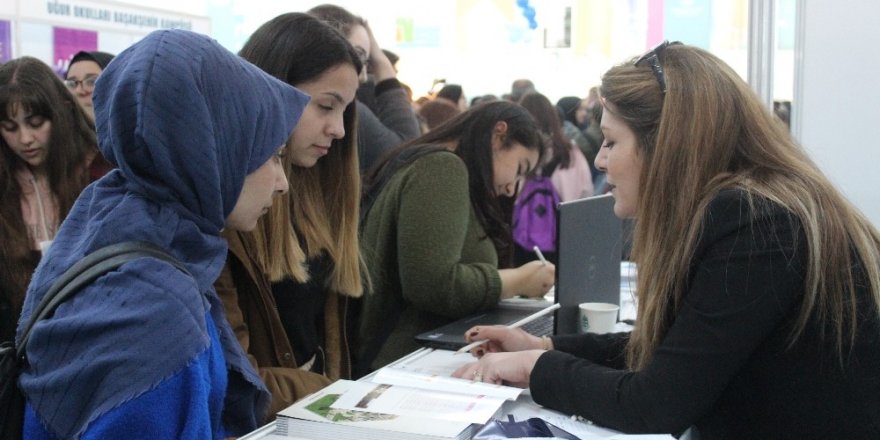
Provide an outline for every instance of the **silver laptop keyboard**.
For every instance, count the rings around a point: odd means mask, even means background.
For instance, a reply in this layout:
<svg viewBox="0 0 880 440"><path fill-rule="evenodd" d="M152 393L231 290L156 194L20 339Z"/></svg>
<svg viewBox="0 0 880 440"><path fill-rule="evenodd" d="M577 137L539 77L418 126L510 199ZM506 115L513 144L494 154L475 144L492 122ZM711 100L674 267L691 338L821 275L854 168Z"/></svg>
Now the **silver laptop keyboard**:
<svg viewBox="0 0 880 440"><path fill-rule="evenodd" d="M532 335L541 336L549 336L553 334L553 313L548 316L545 316L525 324L521 328Z"/></svg>

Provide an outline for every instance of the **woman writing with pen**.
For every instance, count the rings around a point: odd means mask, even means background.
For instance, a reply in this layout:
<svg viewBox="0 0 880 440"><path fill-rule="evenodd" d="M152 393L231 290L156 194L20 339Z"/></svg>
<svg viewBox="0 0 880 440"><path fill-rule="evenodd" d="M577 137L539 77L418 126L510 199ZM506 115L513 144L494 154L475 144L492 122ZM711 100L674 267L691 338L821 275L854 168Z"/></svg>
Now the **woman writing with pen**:
<svg viewBox="0 0 880 440"><path fill-rule="evenodd" d="M543 266L549 264L547 260L544 256L542 252L539 247L536 245L532 247L535 253L538 257Z"/></svg>
<svg viewBox="0 0 880 440"><path fill-rule="evenodd" d="M550 347L524 332L498 327L470 329L466 338L491 340L479 348L489 354L455 372L455 376L530 386L535 402L628 433L663 432L703 439L726 438L880 438L880 233L838 192L741 78L718 58L696 47L665 43L644 56L612 68L603 77L600 89L604 110L600 126L606 139L595 162L605 172L615 200L615 215L636 218L632 256L637 265L638 318L631 334L553 336Z"/></svg>
<svg viewBox="0 0 880 440"><path fill-rule="evenodd" d="M417 139L396 149L369 176L363 204L361 246L373 286L371 294L365 295L360 324L357 362L360 374L364 374L416 349L415 335L480 310L495 306L500 299L521 295L532 297L544 295L554 282L555 266L534 261L517 268L499 269L509 258L511 249L509 228L497 196L513 196L520 179L536 167L543 148L537 126L528 112L517 104L498 101L475 107Z"/></svg>

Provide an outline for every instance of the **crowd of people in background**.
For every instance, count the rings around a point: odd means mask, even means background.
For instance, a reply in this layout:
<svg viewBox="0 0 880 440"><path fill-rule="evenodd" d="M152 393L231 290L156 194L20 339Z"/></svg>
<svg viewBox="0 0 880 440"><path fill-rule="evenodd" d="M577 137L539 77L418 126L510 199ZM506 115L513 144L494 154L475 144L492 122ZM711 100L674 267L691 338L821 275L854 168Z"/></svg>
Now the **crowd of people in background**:
<svg viewBox="0 0 880 440"><path fill-rule="evenodd" d="M135 432L155 438L198 439L239 436L271 420L279 410L339 379L358 379L418 348L413 336L516 296L543 297L555 282L554 249L527 240L535 226L516 221L534 186L547 189L556 203L612 192L617 215L634 223L633 259L639 264L638 292L646 292L631 335L534 338L518 330L484 327L469 331L468 339L491 339L480 359L455 374L497 383L533 384L535 401L628 432L683 432L691 427L711 439L735 432L756 438L793 433L800 429L751 408L743 390L775 402L768 389L797 403L809 400L819 421L857 414L861 424L848 424L852 438L880 433L879 371L880 235L824 178L787 133L789 103L765 110L724 62L697 48L672 43L610 69L599 84L572 84L573 95L551 101L530 78L512 80L507 94L468 96L467 85L439 80L421 96L397 78L398 55L380 46L366 20L338 5L326 4L273 18L254 32L237 55L207 37L183 30L155 31L116 56L100 51L78 51L61 79L42 61L24 55L0 66L0 341L14 341L50 284L79 259L103 246L133 240L152 243L179 260L186 271L146 257L94 281L33 329L19 386L27 400L20 431L27 438L123 438ZM806 393L799 383L772 380L780 372L817 388ZM805 428L820 429L794 410L785 412ZM702 95L683 85L690 80L718 93ZM722 119L720 105L736 106L738 118ZM825 378L812 375L811 366L820 365ZM752 417L748 430L733 422Z"/></svg>

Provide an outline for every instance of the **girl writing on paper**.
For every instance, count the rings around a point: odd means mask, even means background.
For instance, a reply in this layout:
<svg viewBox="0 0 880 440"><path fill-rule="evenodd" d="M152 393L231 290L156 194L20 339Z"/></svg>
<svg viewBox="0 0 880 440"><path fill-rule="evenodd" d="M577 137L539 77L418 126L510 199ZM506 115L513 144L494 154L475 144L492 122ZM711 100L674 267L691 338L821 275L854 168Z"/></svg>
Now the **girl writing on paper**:
<svg viewBox="0 0 880 440"><path fill-rule="evenodd" d="M596 162L607 175L618 216L636 218L632 258L637 264L638 317L632 334L570 335L543 340L515 331L491 327L470 329L468 339L490 339L482 359L455 372L457 376L529 385L535 402L629 433L660 432L680 434L687 430L697 438L880 438L880 234L825 177L748 86L729 66L708 52L691 46L664 43L644 56L610 69L603 77L600 90L604 107L601 125L605 140Z"/></svg>
<svg viewBox="0 0 880 440"><path fill-rule="evenodd" d="M533 261L516 268L499 269L499 261L509 261L511 253L510 228L499 202L499 196L514 196L521 179L536 168L544 148L538 127L528 111L514 103L498 101L476 106L428 133L392 151L369 178L369 185L363 201L362 248L373 285L372 293L364 298L359 335L359 372L363 374L388 363L417 348L414 336L480 310L497 305L499 300L517 295L536 297L544 295L554 283L555 266Z"/></svg>
<svg viewBox="0 0 880 440"><path fill-rule="evenodd" d="M166 30L153 32L121 53L105 70L93 93L101 151L117 168L85 190L77 200L29 286L21 321L26 322L52 282L83 256L107 245L134 240L149 242L165 250L186 266L192 277L167 262L152 258L135 259L100 277L60 305L52 317L38 322L32 331L19 384L26 398L24 437L44 439L223 439L253 431L264 419L271 396L235 340L213 286L226 258L227 244L219 235L222 229L252 230L278 194L288 190L279 156L309 97L268 75L205 36L182 30Z"/></svg>

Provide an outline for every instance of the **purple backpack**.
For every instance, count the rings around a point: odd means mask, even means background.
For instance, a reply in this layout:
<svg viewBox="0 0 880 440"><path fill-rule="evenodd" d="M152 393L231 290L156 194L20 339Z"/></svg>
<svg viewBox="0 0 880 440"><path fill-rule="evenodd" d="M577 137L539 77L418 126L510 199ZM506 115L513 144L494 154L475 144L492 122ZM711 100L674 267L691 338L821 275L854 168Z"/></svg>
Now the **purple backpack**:
<svg viewBox="0 0 880 440"><path fill-rule="evenodd" d="M549 177L537 176L527 179L514 205L513 214L513 239L520 247L530 250L536 245L541 251L556 252L557 219L557 207L561 200Z"/></svg>

